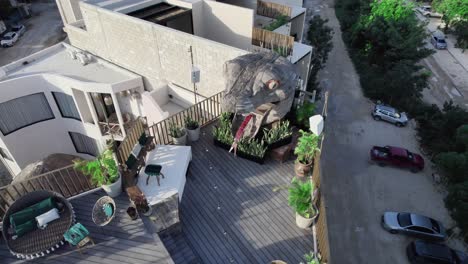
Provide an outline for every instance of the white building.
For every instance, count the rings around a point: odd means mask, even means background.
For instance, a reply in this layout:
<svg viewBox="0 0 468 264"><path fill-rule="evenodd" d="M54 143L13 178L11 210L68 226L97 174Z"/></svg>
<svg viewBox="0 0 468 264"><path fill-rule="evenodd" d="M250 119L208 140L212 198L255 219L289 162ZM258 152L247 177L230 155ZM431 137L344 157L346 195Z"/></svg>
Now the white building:
<svg viewBox="0 0 468 264"><path fill-rule="evenodd" d="M0 158L14 176L28 164L54 153L65 153L89 158L98 153L111 136L118 141L125 137L127 128L138 116L146 116L150 125L192 105L194 101L191 71L194 66L200 70L200 80L196 85L197 91L203 99L224 90L223 66L226 61L255 50L271 48L283 53L298 67L305 88L307 81L312 48L301 43L305 16L305 10L297 0L282 0L282 5L269 4L273 11L279 8L289 14L286 23L275 29L273 33L261 33L282 41L277 43L262 41L254 31L274 23L275 19L257 15L260 4L255 1L239 1L229 0L222 2L199 0L90 0L86 1L70 0L56 0L71 44L61 43L0 68Z"/></svg>

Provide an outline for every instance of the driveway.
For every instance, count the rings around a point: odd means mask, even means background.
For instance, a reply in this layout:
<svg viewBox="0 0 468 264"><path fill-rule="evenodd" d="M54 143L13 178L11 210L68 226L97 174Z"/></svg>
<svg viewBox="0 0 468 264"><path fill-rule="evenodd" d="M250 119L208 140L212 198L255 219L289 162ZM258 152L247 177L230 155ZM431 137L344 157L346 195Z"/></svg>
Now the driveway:
<svg viewBox="0 0 468 264"><path fill-rule="evenodd" d="M27 30L17 43L12 48L0 48L0 66L2 66L27 56L53 45L65 39L66 35L62 30L63 24L57 7L54 0L49 2L33 3L32 6L33 16L27 20L22 22L26 26Z"/></svg>
<svg viewBox="0 0 468 264"><path fill-rule="evenodd" d="M422 172L415 174L407 171L389 167L380 167L369 162L369 150L374 145L392 145L405 147L412 151L419 152L413 127L398 128L390 124L374 121L370 114L373 104L363 96L357 74L345 48L333 7L333 0L306 0L308 6L325 18L330 19L329 24L335 32L333 40L334 47L330 54L326 68L322 72L320 78L323 88L329 91L329 105L325 131L324 151L322 155L323 191L326 201L332 264L361 264L365 263L376 264L408 264L404 248L412 239L399 235L393 235L383 230L380 224L380 216L385 210L409 211L430 216L440 220L448 227L453 226L444 205L443 196L432 183L430 163L426 160L427 168Z"/></svg>

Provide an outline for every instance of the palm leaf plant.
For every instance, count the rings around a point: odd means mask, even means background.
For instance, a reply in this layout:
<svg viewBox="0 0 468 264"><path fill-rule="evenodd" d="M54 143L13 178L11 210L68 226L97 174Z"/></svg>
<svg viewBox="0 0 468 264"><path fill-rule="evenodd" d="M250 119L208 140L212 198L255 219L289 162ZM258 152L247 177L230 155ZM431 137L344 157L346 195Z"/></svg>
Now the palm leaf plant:
<svg viewBox="0 0 468 264"><path fill-rule="evenodd" d="M119 179L118 168L114 158L113 153L111 149L107 149L94 160L79 160L74 161L74 167L81 172L86 175L91 177L92 182L98 186L107 185L114 183Z"/></svg>
<svg viewBox="0 0 468 264"><path fill-rule="evenodd" d="M290 124L288 120L284 120L286 121L281 121L278 126L273 128L269 129L264 128L264 130L263 141L264 141L269 145L291 136L292 136L292 129L290 128Z"/></svg>
<svg viewBox="0 0 468 264"><path fill-rule="evenodd" d="M288 204L300 215L306 218L311 218L318 213L317 212L312 203L313 199L312 195L314 188L313 182L309 181L303 182L293 178L290 186L288 190L289 190Z"/></svg>
<svg viewBox="0 0 468 264"><path fill-rule="evenodd" d="M294 152L298 157L297 159L299 163L306 164L311 164L313 161L315 154L319 149L318 145L320 137L310 132L305 132L307 131L300 130L301 135L298 140L298 142L294 151Z"/></svg>

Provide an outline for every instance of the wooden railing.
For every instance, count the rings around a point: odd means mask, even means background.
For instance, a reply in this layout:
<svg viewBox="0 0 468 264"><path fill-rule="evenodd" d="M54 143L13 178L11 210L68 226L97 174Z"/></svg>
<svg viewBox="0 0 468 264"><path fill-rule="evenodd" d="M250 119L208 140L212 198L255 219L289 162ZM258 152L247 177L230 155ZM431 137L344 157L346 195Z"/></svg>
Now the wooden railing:
<svg viewBox="0 0 468 264"><path fill-rule="evenodd" d="M132 127L127 131L127 135L124 139L119 146L117 150L117 157L120 164L121 164L125 163L138 140L144 131L145 131L146 121L144 117L138 117L140 118L136 119Z"/></svg>
<svg viewBox="0 0 468 264"><path fill-rule="evenodd" d="M329 243L328 234L327 215L326 211L325 198L324 200L322 196L322 199L320 199L319 210L320 213L316 224L316 237L318 249L322 258L322 263L329 263L330 261L330 256Z"/></svg>
<svg viewBox="0 0 468 264"><path fill-rule="evenodd" d="M74 169L74 165L70 165L65 167L39 175L22 181L12 183L12 184L0 188L0 221L1 221L8 208L20 197L32 191L41 190L48 190L56 192L62 195L66 198L70 198L90 190L97 188L97 186L91 182L89 177Z"/></svg>
<svg viewBox="0 0 468 264"><path fill-rule="evenodd" d="M163 120L149 127L150 134L153 138L155 144L159 144L163 145L172 144L173 142L171 137L169 131L170 124L174 124L178 127L184 127L184 121L186 117L190 117L195 120L202 126L210 123L220 116L221 112L221 108L222 92L210 97L186 109Z"/></svg>
<svg viewBox="0 0 468 264"><path fill-rule="evenodd" d="M252 34L252 43L253 45L272 50L279 52L281 55L286 56L291 55L292 53L294 42L294 37L277 33L259 28L254 27Z"/></svg>
<svg viewBox="0 0 468 264"><path fill-rule="evenodd" d="M291 17L292 12L291 7L275 3L260 1L262 0L258 0L257 3L257 14L263 16L273 18L277 18L278 16L285 15L283 16Z"/></svg>

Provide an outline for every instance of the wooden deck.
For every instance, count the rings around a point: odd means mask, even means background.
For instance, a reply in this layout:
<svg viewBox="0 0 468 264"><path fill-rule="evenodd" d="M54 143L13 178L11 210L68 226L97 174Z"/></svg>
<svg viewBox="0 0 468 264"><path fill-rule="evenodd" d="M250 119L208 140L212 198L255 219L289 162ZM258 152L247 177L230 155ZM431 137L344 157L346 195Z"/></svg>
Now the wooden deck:
<svg viewBox="0 0 468 264"><path fill-rule="evenodd" d="M282 164L268 159L263 166L237 157L230 153L216 147L212 144L211 127L207 127L202 130L200 141L192 145L193 160L188 174L180 210L183 234L179 236L170 237L171 244L188 244L194 254L184 259L168 247L175 263L269 263L273 260L280 259L292 264L296 264L303 260L303 255L313 249L313 240L311 231L305 231L298 228L295 223L295 214L287 203L287 187L294 174L292 160ZM165 244L168 239L161 237Z"/></svg>
<svg viewBox="0 0 468 264"><path fill-rule="evenodd" d="M29 261L31 263L102 263L106 264L119 263L252 263L265 264L277 259L283 260L291 264L296 264L303 260L303 255L313 249L313 238L310 230L302 230L295 226L295 214L287 204L287 187L294 174L292 160L282 164L268 159L263 166L237 157L214 146L212 142L211 127L202 128L200 141L192 145L192 159L180 207L180 212L182 232L164 232L156 235L141 221L130 221L125 212L129 202L124 194L115 200L120 211L118 217L108 226L101 228L91 222L91 209L95 201L104 194L99 192L72 200L77 214L77 219L89 229L97 245L83 250L82 255L67 246L63 249L47 257ZM0 263L23 263L9 254L2 240L0 244Z"/></svg>
<svg viewBox="0 0 468 264"><path fill-rule="evenodd" d="M131 221L126 214L126 209L129 205L129 201L125 193L115 199L118 212L115 219L108 225L104 227L96 226L92 221L91 216L92 208L97 199L105 195L104 191L101 191L77 198L71 201L75 211L78 222L82 223L90 232L96 244L95 246L89 246L83 249L81 255L76 249L66 245L62 248L46 257L36 259L28 261L20 260L11 255L2 239L0 243L0 263L54 263L61 264L66 263L70 264L75 263L98 264L129 263L173 263L168 252L157 235L153 235L146 230L145 226L141 220Z"/></svg>

